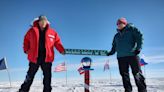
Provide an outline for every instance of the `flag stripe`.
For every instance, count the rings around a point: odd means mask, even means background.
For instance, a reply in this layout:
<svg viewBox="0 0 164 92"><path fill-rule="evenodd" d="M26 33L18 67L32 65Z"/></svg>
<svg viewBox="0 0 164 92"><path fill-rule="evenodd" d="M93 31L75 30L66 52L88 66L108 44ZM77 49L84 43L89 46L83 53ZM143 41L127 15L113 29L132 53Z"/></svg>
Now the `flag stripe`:
<svg viewBox="0 0 164 92"><path fill-rule="evenodd" d="M139 64L140 62L140 66L144 66L148 64L148 62L147 64L143 58L141 58Z"/></svg>
<svg viewBox="0 0 164 92"><path fill-rule="evenodd" d="M82 73L83 75L85 71L84 70L82 67L79 67L78 71L81 76Z"/></svg>
<svg viewBox="0 0 164 92"><path fill-rule="evenodd" d="M54 72L59 72L66 71L66 69L65 62L64 62L60 64L55 67Z"/></svg>

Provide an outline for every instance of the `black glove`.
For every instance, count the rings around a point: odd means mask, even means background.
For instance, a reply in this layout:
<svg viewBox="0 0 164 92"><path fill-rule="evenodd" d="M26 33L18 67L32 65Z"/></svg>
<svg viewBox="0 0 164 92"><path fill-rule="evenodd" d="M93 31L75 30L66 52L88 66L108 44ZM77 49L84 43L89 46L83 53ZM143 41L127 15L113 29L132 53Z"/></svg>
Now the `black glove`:
<svg viewBox="0 0 164 92"><path fill-rule="evenodd" d="M134 51L135 55L138 55L140 52L140 50L136 50Z"/></svg>
<svg viewBox="0 0 164 92"><path fill-rule="evenodd" d="M108 52L107 55L108 56L112 55L112 53L110 52Z"/></svg>

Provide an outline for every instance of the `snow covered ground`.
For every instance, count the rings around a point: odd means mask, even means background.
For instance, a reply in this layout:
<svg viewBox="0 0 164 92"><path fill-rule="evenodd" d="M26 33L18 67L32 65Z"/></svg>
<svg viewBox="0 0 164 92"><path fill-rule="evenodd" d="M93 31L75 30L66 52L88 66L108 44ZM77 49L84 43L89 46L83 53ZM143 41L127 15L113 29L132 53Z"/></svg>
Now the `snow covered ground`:
<svg viewBox="0 0 164 92"><path fill-rule="evenodd" d="M110 81L106 79L92 79L91 82L90 92L124 92L123 86L122 85L122 81L119 79L112 79L112 81ZM68 80L67 85L65 80L59 80L53 79L52 82L52 92L84 92L84 89L83 80ZM164 92L164 78L159 78L157 79L147 79L146 81L148 88L148 92ZM22 82L12 82L12 87L10 87L9 83L5 82L0 82L0 92L16 92L19 88ZM42 92L43 88L42 81L34 81L31 87L30 92ZM133 80L133 79L131 80L133 87L133 92L137 92L137 89Z"/></svg>

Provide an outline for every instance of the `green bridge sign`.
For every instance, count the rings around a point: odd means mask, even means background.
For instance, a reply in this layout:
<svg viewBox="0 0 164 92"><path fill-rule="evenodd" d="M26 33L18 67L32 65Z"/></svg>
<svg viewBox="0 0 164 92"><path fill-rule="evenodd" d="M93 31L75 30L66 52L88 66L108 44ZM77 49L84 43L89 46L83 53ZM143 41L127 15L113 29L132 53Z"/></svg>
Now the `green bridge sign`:
<svg viewBox="0 0 164 92"><path fill-rule="evenodd" d="M95 50L81 49L65 49L65 54L76 55L90 55L103 56L107 56L108 52L107 50Z"/></svg>

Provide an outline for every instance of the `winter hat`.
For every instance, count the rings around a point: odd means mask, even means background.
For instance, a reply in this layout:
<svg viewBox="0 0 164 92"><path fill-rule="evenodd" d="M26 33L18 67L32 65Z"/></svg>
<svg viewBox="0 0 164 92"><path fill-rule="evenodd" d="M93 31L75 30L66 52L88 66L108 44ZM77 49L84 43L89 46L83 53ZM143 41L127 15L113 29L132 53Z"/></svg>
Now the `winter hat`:
<svg viewBox="0 0 164 92"><path fill-rule="evenodd" d="M122 17L123 18L119 18L117 22L117 26L118 25L122 23L126 25L127 25L128 22L127 22L126 18Z"/></svg>
<svg viewBox="0 0 164 92"><path fill-rule="evenodd" d="M47 20L47 17L43 15L40 15L38 18L39 21L46 20Z"/></svg>

